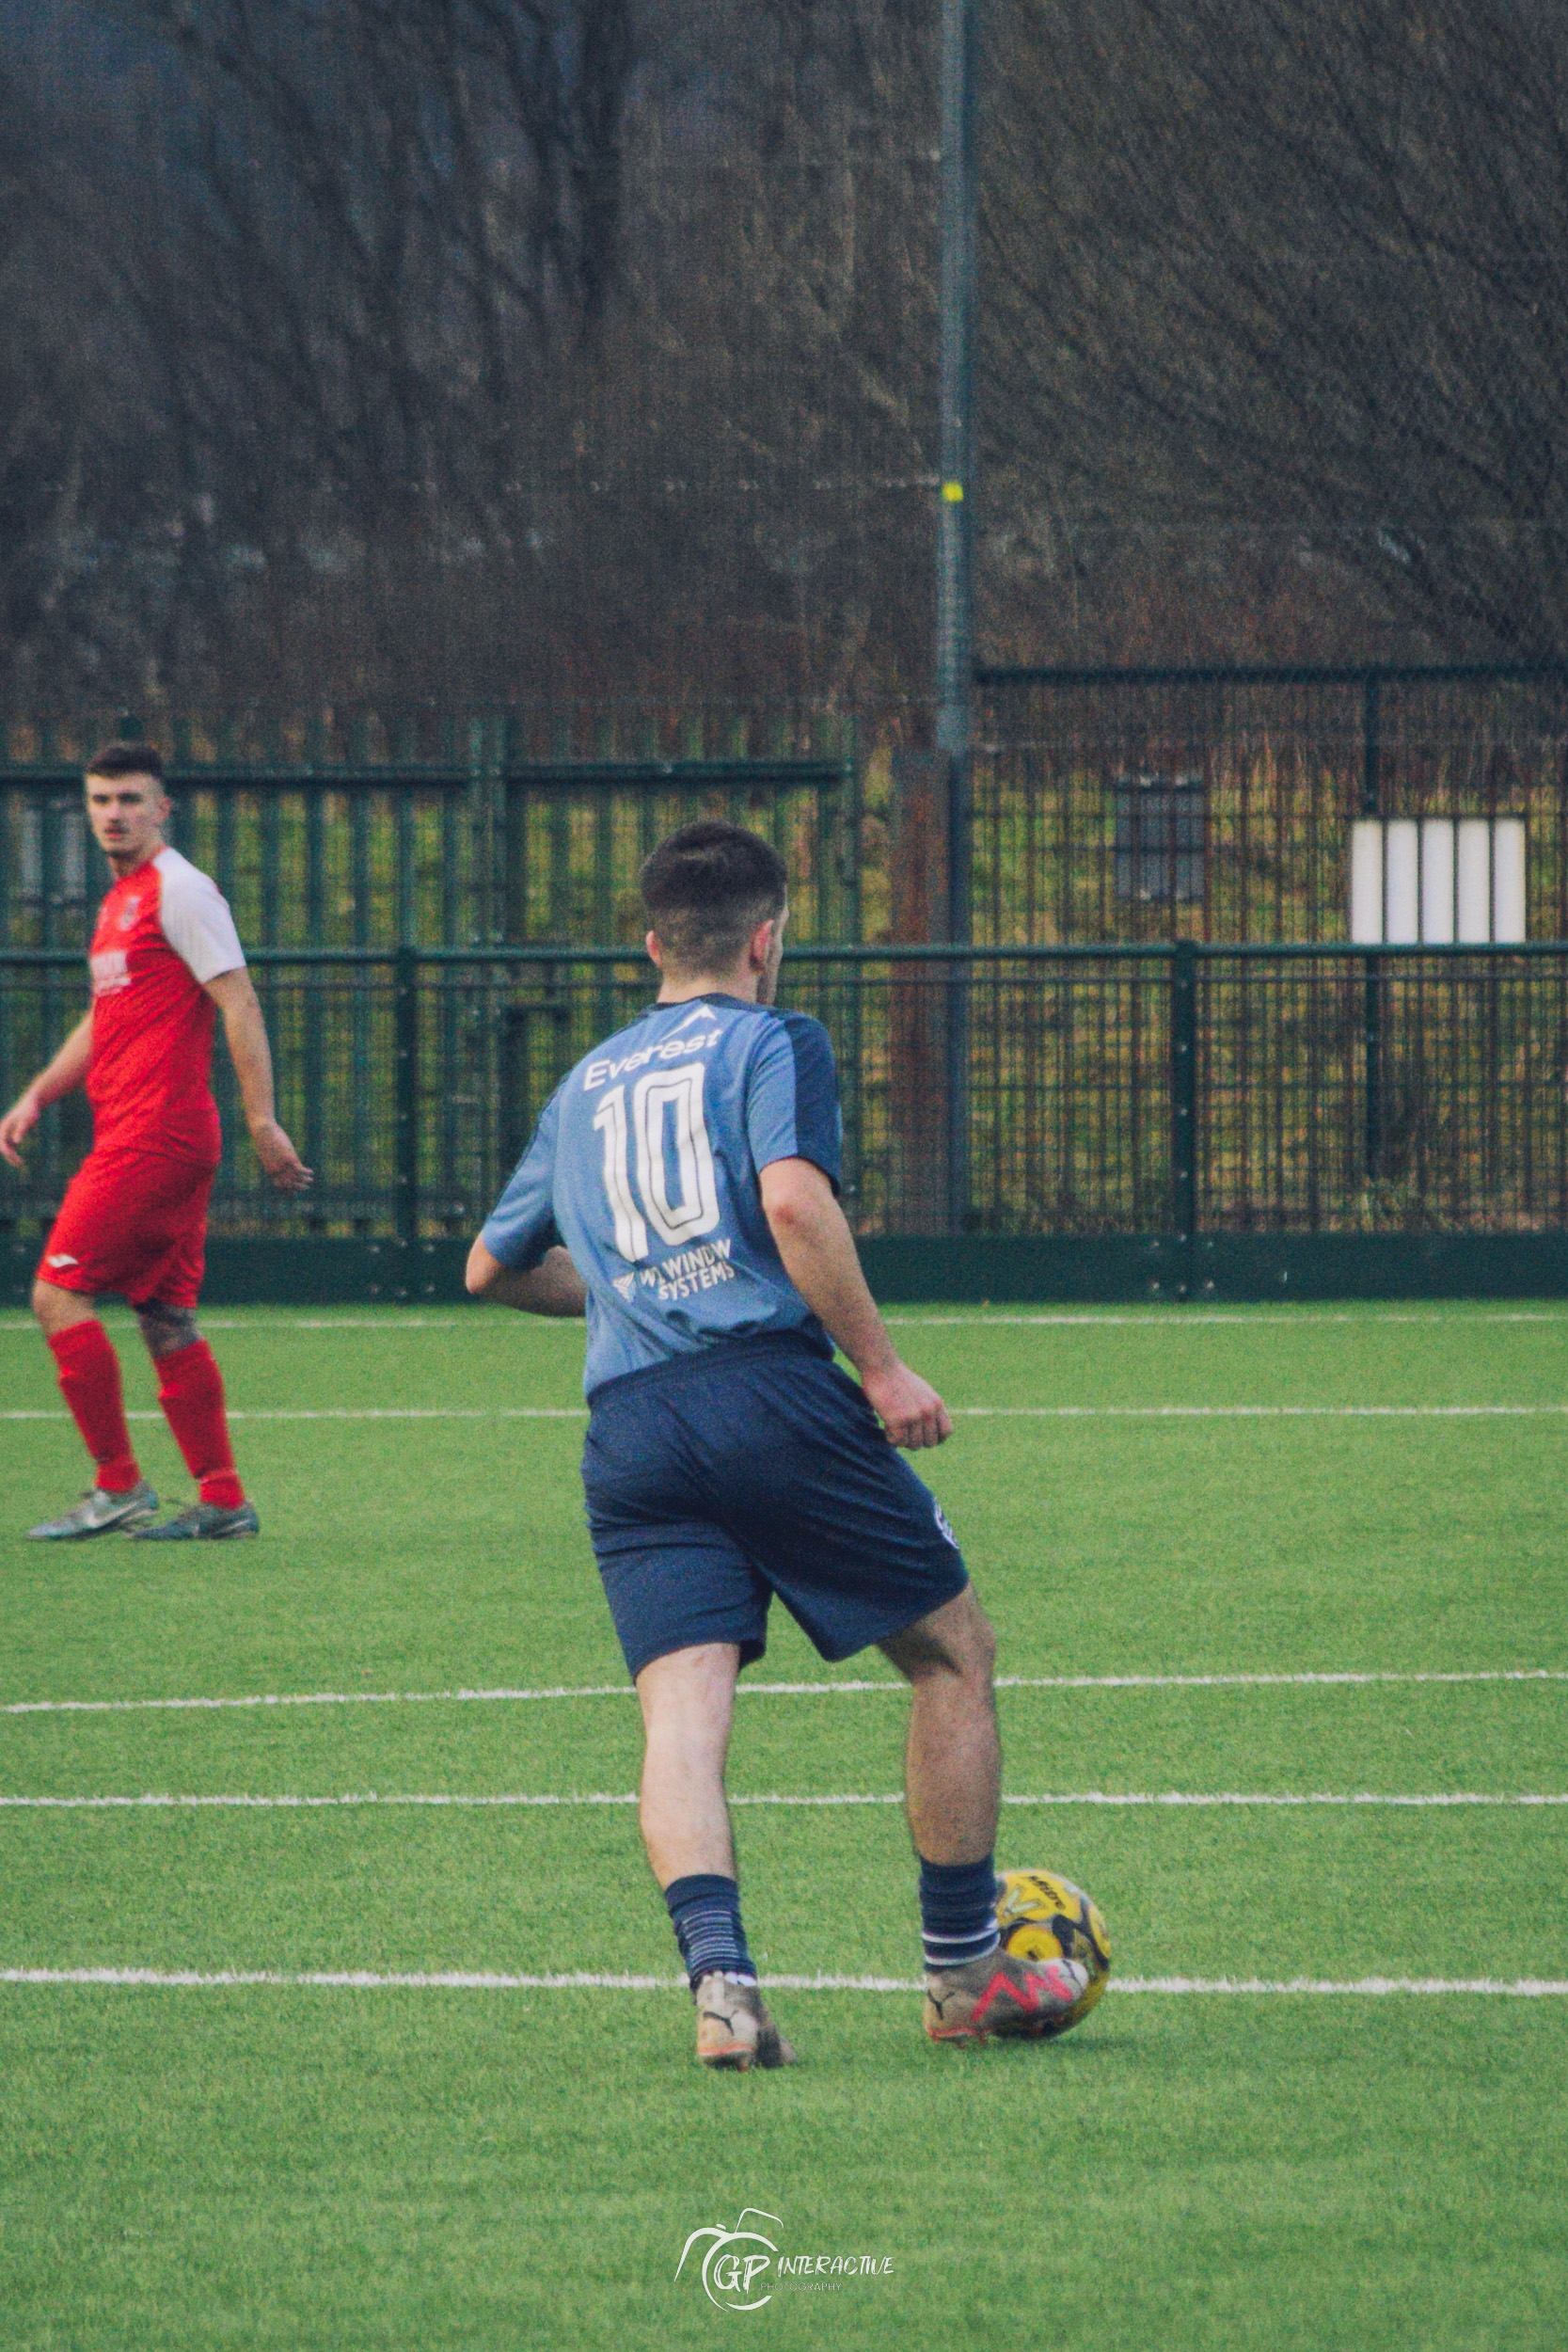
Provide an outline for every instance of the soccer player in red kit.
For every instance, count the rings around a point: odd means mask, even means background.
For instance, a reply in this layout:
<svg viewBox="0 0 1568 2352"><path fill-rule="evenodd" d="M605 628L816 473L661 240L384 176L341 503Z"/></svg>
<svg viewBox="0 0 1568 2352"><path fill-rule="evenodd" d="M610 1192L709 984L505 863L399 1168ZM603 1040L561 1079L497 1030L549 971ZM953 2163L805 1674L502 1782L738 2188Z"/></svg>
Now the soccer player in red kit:
<svg viewBox="0 0 1568 2352"><path fill-rule="evenodd" d="M195 1321L203 1271L207 1201L220 1154L220 1130L209 1077L214 1029L220 1010L250 1133L261 1167L279 1190L296 1193L312 1181L275 1115L271 1057L262 1017L228 905L213 882L164 841L168 810L160 755L148 743L116 743L97 754L85 774L87 818L117 879L101 907L90 952L92 1008L0 1121L0 1156L20 1168L22 1142L47 1105L85 1084L94 1114L94 1146L69 1186L38 1266L31 1303L55 1359L60 1386L96 1468L95 1484L70 1512L29 1531L36 1539L81 1539L117 1529L150 1540L254 1535L260 1523L234 1470L219 1369ZM153 1526L159 1500L135 1459L122 1403L119 1359L91 1302L110 1291L131 1303L159 1375L159 1399L198 1492L198 1502Z"/></svg>

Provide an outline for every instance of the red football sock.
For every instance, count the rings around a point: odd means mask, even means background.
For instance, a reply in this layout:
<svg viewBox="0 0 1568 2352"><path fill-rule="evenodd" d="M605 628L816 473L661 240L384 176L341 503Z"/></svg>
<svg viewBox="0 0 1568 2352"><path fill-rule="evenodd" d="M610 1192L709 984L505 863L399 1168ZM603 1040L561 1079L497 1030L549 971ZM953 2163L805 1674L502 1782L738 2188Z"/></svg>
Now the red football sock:
<svg viewBox="0 0 1568 2352"><path fill-rule="evenodd" d="M224 1508L236 1509L245 1498L235 1470L226 1419L224 1386L218 1365L207 1343L198 1339L159 1359L159 1399L191 1476L198 1482L200 1501Z"/></svg>
<svg viewBox="0 0 1568 2352"><path fill-rule="evenodd" d="M96 1485L108 1493L127 1493L139 1483L140 1471L135 1457L123 1408L119 1359L103 1325L89 1318L49 1336L49 1344L56 1362L59 1385L96 1468Z"/></svg>

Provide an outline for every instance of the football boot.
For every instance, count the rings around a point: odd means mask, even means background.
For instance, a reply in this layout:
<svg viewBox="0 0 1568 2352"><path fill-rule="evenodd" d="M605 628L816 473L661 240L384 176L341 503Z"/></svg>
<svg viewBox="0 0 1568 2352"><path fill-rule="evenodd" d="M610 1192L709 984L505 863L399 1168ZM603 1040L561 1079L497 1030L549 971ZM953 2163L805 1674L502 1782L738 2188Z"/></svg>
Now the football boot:
<svg viewBox="0 0 1568 2352"><path fill-rule="evenodd" d="M82 1540L113 1531L135 1532L151 1520L159 1508L159 1500L152 1486L143 1478L133 1489L116 1493L95 1486L86 1491L79 1502L56 1519L43 1522L28 1531L28 1539L62 1541Z"/></svg>
<svg viewBox="0 0 1568 2352"><path fill-rule="evenodd" d="M697 2018L697 2057L702 2063L716 2070L771 2069L797 2062L795 2050L782 2036L753 1982L740 1982L717 1972L702 1978L694 1991Z"/></svg>
<svg viewBox="0 0 1568 2352"><path fill-rule="evenodd" d="M1081 1998L1088 1984L1088 1972L1081 1963L1066 1959L1026 1960L1000 1949L953 1969L926 1974L925 2029L937 2042L977 2042L992 2037L1040 2039Z"/></svg>
<svg viewBox="0 0 1568 2352"><path fill-rule="evenodd" d="M247 1501L233 1509L198 1502L160 1524L136 1528L133 1533L135 1540L221 1540L257 1535L261 1525L254 1504Z"/></svg>

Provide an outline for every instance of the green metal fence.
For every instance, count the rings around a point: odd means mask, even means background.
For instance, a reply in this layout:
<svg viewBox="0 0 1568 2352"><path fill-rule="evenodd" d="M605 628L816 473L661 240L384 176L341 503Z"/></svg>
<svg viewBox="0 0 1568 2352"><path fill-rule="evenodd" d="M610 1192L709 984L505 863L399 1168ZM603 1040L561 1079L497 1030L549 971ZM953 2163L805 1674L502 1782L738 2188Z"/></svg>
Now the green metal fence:
<svg viewBox="0 0 1568 2352"><path fill-rule="evenodd" d="M901 815L896 754L929 739L929 713L889 702L848 712L723 709L657 713L539 707L472 713L357 711L162 725L178 805L175 837L231 898L246 944L268 946L632 945L641 934L634 870L658 834L697 813L728 814L769 833L791 864L797 940L838 944L923 939L920 877L895 855ZM1165 940L1336 942L1346 937L1351 829L1356 818L1522 817L1528 831L1528 935L1568 938L1568 668L1491 667L981 671L969 852L954 862L970 879L970 905L947 908L939 935L996 945L1099 945ZM81 945L101 870L82 827L79 765L97 739L0 719L0 948Z"/></svg>
<svg viewBox="0 0 1568 2352"><path fill-rule="evenodd" d="M846 1111L846 1205L863 1235L1406 1232L1533 1232L1568 1227L1568 946L1441 950L1177 945L982 950L817 947L786 959L781 998L823 1019L837 1052ZM466 1236L484 1216L558 1080L585 1051L651 1001L654 976L638 952L401 947L261 950L254 961L277 1060L280 1115L318 1176L315 1195L296 1204L268 1191L245 1141L221 1046L215 1067L228 1143L213 1215L217 1235ZM9 1100L76 1013L83 994L76 961L60 950L0 951L0 1095ZM0 1173L0 1216L19 1237L40 1228L87 1138L79 1100L46 1116L24 1178ZM962 1102L947 1102L949 1025L960 1019L970 1043ZM955 1219L945 1153L956 1124L966 1144L965 1189Z"/></svg>
<svg viewBox="0 0 1568 2352"><path fill-rule="evenodd" d="M1559 665L1437 665L1407 667L981 670L974 828L973 936L989 941L1072 942L1189 938L1209 942L1336 941L1346 938L1351 828L1357 818L1524 818L1528 839L1528 935L1568 938L1568 671Z"/></svg>
<svg viewBox="0 0 1568 2352"><path fill-rule="evenodd" d="M503 723L473 725L469 762L267 764L262 760L173 765L167 776L175 809L169 838L219 883L247 944L267 947L628 943L641 935L636 868L663 834L698 816L722 815L770 836L791 866L793 924L801 939L856 939L862 930L860 763L839 750L725 757L534 758L519 756ZM85 829L79 766L38 759L0 764L0 947L83 946L103 885L103 866Z"/></svg>
<svg viewBox="0 0 1568 2352"><path fill-rule="evenodd" d="M1568 670L1418 670L984 673L966 911L946 901L928 758L918 809L900 801L921 715L907 707L839 714L359 713L166 728L178 841L230 898L262 988L277 1054L282 1114L320 1181L303 1206L267 1194L243 1140L222 1051L217 1079L230 1143L214 1208L219 1236L450 1239L473 1232L561 1073L648 998L634 872L658 835L696 813L728 814L769 833L790 863L793 915L785 994L827 1021L841 1060L850 1214L863 1235L1545 1234L1568 1230L1563 1087L1568 1050ZM79 764L98 736L0 725L0 1096L8 1100L76 1017L102 866L82 825ZM1527 823L1528 947L1358 950L1345 946L1351 829L1357 817L1522 816ZM0 1170L0 1217L19 1248L49 1214L89 1135L80 1100L50 1113L22 1181Z"/></svg>

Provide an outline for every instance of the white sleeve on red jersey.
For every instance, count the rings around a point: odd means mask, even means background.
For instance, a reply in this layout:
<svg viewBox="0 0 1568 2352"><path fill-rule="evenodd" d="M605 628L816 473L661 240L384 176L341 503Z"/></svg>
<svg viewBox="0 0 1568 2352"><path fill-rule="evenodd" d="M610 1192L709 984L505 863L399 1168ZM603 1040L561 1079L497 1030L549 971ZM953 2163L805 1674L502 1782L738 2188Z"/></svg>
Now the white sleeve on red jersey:
<svg viewBox="0 0 1568 2352"><path fill-rule="evenodd" d="M213 881L174 850L166 848L153 861L160 877L159 923L166 941L202 985L229 971L244 968L245 960L228 904Z"/></svg>

